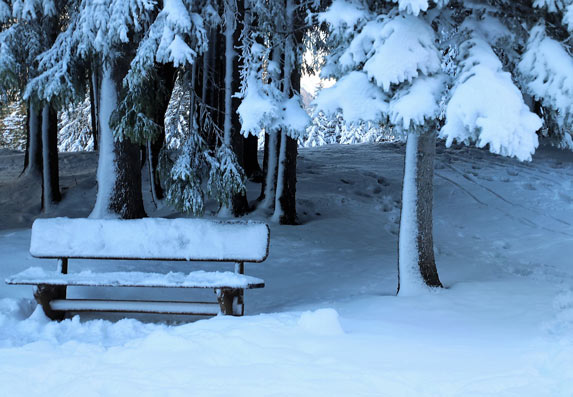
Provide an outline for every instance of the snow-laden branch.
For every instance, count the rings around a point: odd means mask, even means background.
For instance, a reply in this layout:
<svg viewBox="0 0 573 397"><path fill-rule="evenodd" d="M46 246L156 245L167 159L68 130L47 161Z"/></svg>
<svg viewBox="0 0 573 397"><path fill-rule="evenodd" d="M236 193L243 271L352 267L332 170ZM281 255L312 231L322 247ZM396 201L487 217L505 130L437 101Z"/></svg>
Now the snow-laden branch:
<svg viewBox="0 0 573 397"><path fill-rule="evenodd" d="M510 74L504 71L500 61L484 38L474 32L469 39L460 45L459 69L455 85L446 109L446 121L439 135L446 139L447 147L455 141L466 142L475 141L478 147L489 147L490 152L529 161L539 143L536 133L542 126L542 120L529 110L523 99L523 95L515 85Z"/></svg>

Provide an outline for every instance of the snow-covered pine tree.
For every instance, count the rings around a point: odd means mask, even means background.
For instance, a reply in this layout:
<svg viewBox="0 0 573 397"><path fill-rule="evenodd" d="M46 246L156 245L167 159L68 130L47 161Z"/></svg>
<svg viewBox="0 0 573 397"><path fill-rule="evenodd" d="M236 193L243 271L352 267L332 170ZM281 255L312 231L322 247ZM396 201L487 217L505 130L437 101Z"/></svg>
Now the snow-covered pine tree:
<svg viewBox="0 0 573 397"><path fill-rule="evenodd" d="M243 135L257 135L262 130L266 131L264 169L266 173L263 185L261 208L274 209L272 220L285 224L294 224L296 220L296 169L297 141L303 133L310 120L302 108L299 95L300 85L301 46L303 33L302 26L302 3L292 0L278 2L251 2L251 9L256 29L243 45L243 58L246 62L242 73L241 104L238 110L241 117Z"/></svg>
<svg viewBox="0 0 573 397"><path fill-rule="evenodd" d="M331 52L323 69L324 76L338 79L336 85L322 91L316 101L318 109L331 114L341 111L345 120L350 122L367 120L389 122L407 135L399 245L399 295L413 294L424 290L423 286L441 286L434 260L432 233L432 190L434 141L437 134L446 139L447 146L454 141L468 142L473 141L495 153L528 161L538 144L536 132L542 125L541 119L528 108L518 87L526 85L515 68L519 61L520 38L527 37L527 25L531 25L541 14L526 2L500 2L487 0L468 2L440 0L396 0L392 3L351 0L335 0L327 11L319 14L319 21L327 23L330 29Z"/></svg>
<svg viewBox="0 0 573 397"><path fill-rule="evenodd" d="M241 31L238 27L241 21L242 1L238 2L205 1L200 4L190 2L185 4L194 22L201 20L202 24L197 24L197 33L188 37L190 42L194 45L195 55L202 57L201 62L193 62L179 66L182 76L182 85L188 93L181 97L188 104L178 107L187 109L187 120L183 124L180 117L177 128L187 131L187 136L167 184L169 188L168 198L172 203L186 211L198 214L203 212L203 198L206 194L218 201L221 207L229 209L236 216L244 214L248 207L245 194L244 177L240 163L241 144L235 138L237 129L236 122L236 100L232 98L233 86L236 82L237 58L234 54L235 46ZM195 169L200 164L202 169ZM200 15L191 11L196 10Z"/></svg>
<svg viewBox="0 0 573 397"><path fill-rule="evenodd" d="M36 56L52 44L58 31L61 22L58 17L58 13L62 10L64 2L53 0L13 0L10 7L4 1L0 7L0 17L5 21L4 25L5 29L0 35L0 84L6 88L14 90L22 91L24 84L38 74ZM52 204L60 200L57 143L57 113L52 103L39 101L35 98L26 98L28 103L27 139L25 163L23 175L34 183L41 185L41 208L47 212Z"/></svg>
<svg viewBox="0 0 573 397"><path fill-rule="evenodd" d="M530 31L523 55L520 59L517 67L523 91L536 100L538 113L544 120L543 135L559 147L573 150L573 102L572 98L573 88L573 45L571 41L571 35L573 31L573 0L535 0L534 5L544 18L533 19L529 24L534 26Z"/></svg>
<svg viewBox="0 0 573 397"><path fill-rule="evenodd" d="M92 216L97 217L117 216L124 218L137 218L145 215L141 193L141 177L139 169L139 146L126 139L120 134L115 139L110 124L110 118L117 105L124 77L129 69L136 45L155 13L155 4L150 0L141 0L119 1L115 0L85 1L68 1L67 24L64 30L58 34L55 44L38 58L42 73L29 84L27 91L30 96L34 95L46 101L64 102L70 99L84 99L77 91L84 92L87 85L85 69L87 65L94 63L100 64L101 78L98 86L100 145L98 171L98 194Z"/></svg>

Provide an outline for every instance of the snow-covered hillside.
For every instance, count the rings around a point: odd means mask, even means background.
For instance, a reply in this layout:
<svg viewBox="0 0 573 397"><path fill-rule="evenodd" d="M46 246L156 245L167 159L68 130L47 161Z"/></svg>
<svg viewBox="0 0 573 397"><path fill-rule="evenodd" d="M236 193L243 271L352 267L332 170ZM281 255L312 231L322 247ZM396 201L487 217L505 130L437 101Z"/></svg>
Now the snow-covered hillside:
<svg viewBox="0 0 573 397"><path fill-rule="evenodd" d="M0 285L0 383L3 395L146 395L413 396L572 396L573 380L573 153L542 147L529 164L505 159L477 149L438 146L435 181L435 243L439 277L447 288L424 296L396 297L397 238L404 151L402 143L347 146L332 145L300 150L297 191L300 226L271 226L271 250L267 262L247 266L247 274L265 279L266 288L246 292L246 317L217 317L203 320L148 317L124 319L112 315L75 317L59 323L49 322L33 303L31 288ZM23 159L22 153L0 150L0 279L35 265L54 270L55 262L32 259L29 254L30 225L39 207L39 191L18 178ZM92 153L63 153L60 158L64 200L49 216L88 216L94 203L96 156ZM113 270L189 271L201 268L173 262L159 269L152 263L123 262ZM168 208L154 209L145 186L149 216L178 216ZM71 295L121 294L128 297L132 292L72 290ZM70 262L71 273L91 268L89 262ZM176 298L181 292L150 292L162 297ZM248 186L251 200L258 194L258 185ZM93 270L112 270L105 262ZM256 212L248 218L266 219Z"/></svg>

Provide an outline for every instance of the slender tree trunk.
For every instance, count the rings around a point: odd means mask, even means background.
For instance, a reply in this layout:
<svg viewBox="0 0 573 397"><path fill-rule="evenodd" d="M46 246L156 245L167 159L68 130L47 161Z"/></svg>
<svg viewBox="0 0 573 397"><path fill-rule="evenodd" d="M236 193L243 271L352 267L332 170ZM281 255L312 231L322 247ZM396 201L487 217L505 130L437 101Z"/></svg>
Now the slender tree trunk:
<svg viewBox="0 0 573 397"><path fill-rule="evenodd" d="M273 215L273 220L277 221L281 224L296 224L296 161L298 148L297 141L291 137L283 130L281 133L281 137L278 166L277 187L275 199L275 211ZM302 36L301 30L297 29L301 24L295 10L295 0L286 0L287 24L287 31L293 33L288 36L285 44L284 81L283 91L287 96L291 95L293 91L300 91L300 75L299 66L294 64L297 57L296 39L301 40Z"/></svg>
<svg viewBox="0 0 573 397"><path fill-rule="evenodd" d="M259 183L264 180L263 176L263 172L259 164L258 157L258 137L254 135L250 135L244 139L243 145L244 147L244 153L243 157L244 167L245 174L249 180Z"/></svg>
<svg viewBox="0 0 573 397"><path fill-rule="evenodd" d="M90 103L92 134L94 145L94 151L98 151L99 133L99 122L98 118L99 112L99 92L98 92L100 85L100 72L98 67L93 63L90 69L89 85Z"/></svg>
<svg viewBox="0 0 573 397"><path fill-rule="evenodd" d="M42 158L42 113L36 104L30 101L29 106L28 129L29 133L28 146L28 160L27 165L24 171L24 176L30 178L42 180L42 165L43 167Z"/></svg>
<svg viewBox="0 0 573 397"><path fill-rule="evenodd" d="M410 132L407 138L403 186L398 255L398 291L399 295L412 295L421 292L425 285L432 287L441 287L442 285L439 279L435 262L433 248L433 221L432 217L433 197L433 172L435 152L435 133L427 133L419 135L415 132Z"/></svg>
<svg viewBox="0 0 573 397"><path fill-rule="evenodd" d="M265 196L267 185L268 166L269 158L269 141L270 137L268 133L265 133L264 137L263 156L263 163L262 172L263 170L261 189L259 196L257 199L257 201L261 202L265 200Z"/></svg>
<svg viewBox="0 0 573 397"><path fill-rule="evenodd" d="M262 200L260 206L261 208L272 209L275 203L275 198L277 186L277 181L278 163L280 144L280 131L275 131L265 136L266 159L264 163L265 169L265 178L263 186Z"/></svg>
<svg viewBox="0 0 573 397"><path fill-rule="evenodd" d="M244 155L243 138L240 134L240 130L241 126L237 110L241 102L239 98L233 98L233 93L238 92L240 85L240 60L235 50L235 43L239 42L245 10L243 0L229 0L225 2L225 107L224 130L224 145L231 147L237 158L239 165L244 169L244 163L243 159ZM248 212L248 203L245 191L234 195L231 201L231 211L234 216L242 216Z"/></svg>
<svg viewBox="0 0 573 397"><path fill-rule="evenodd" d="M243 153L242 164L246 177L251 181L259 183L264 181L263 173L258 161L258 137L254 135L250 135L242 138ZM256 23L253 19L251 10L253 5L250 3L254 0L242 0L244 9L243 26L242 36L246 38L255 27ZM236 75L236 81L239 82L240 78L239 68L237 68ZM240 37L236 37L236 42L240 41ZM262 41L259 37L257 41ZM244 62L242 58L240 62ZM238 90L238 83L237 85L237 92ZM237 32L241 33L238 29Z"/></svg>
<svg viewBox="0 0 573 397"><path fill-rule="evenodd" d="M264 162L263 160L264 179L261 194L259 198L261 202L259 207L265 209L273 209L276 201L277 179L280 150L280 131L270 131L265 133ZM283 50L285 49L280 46L276 46L273 50L272 55L272 59L276 64L280 64L283 56Z"/></svg>
<svg viewBox="0 0 573 397"><path fill-rule="evenodd" d="M59 174L58 155L57 138L58 128L57 111L50 105L48 104L43 107L42 114L42 124L43 168L42 208L47 212L50 210L51 205L60 201L61 197L59 186Z"/></svg>
<svg viewBox="0 0 573 397"><path fill-rule="evenodd" d="M25 154L24 161L24 165L22 171L20 175L24 174L29 164L30 139L30 120L31 115L30 110L30 101L28 101L28 103L26 107L26 119L25 123L26 139Z"/></svg>

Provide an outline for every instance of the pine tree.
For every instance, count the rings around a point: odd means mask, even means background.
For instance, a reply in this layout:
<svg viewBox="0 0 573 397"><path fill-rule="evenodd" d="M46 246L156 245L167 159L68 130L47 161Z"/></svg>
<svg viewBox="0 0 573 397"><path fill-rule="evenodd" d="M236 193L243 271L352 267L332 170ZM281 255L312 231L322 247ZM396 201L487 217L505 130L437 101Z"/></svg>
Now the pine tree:
<svg viewBox="0 0 573 397"><path fill-rule="evenodd" d="M566 92L571 71L561 68L554 70L543 60L550 59L548 49L570 65L571 58L556 39L546 40L545 34L563 38L563 26L570 23L571 1L500 2L489 0L470 2L440 0L432 1L405 0L383 3L372 1L335 0L329 9L318 15L318 20L329 25L330 53L323 68L323 76L337 78L336 86L322 90L316 101L317 109L328 114L341 112L346 122L374 121L392 125L394 130L407 136L399 244L399 295L419 292L420 285L441 286L434 260L432 230L432 192L434 140L437 134L450 146L454 141L467 143L472 142L497 154L530 160L538 144L537 133L543 122L524 101L524 93L537 98L546 125L564 145L568 139L564 131L570 130L571 124L566 115L572 101L559 95ZM543 24L543 17L559 13L557 27L549 29ZM522 57L521 48L527 49Z"/></svg>
<svg viewBox="0 0 573 397"><path fill-rule="evenodd" d="M58 15L64 5L64 1L46 0L14 0L10 8L4 1L0 6L0 22L5 21L5 28L0 35L0 85L5 90L17 91L21 94L25 84L39 73L36 58L40 52L51 46L58 31L60 22ZM48 212L52 204L60 201L57 141L57 113L52 103L25 97L28 106L26 154L23 175L31 183L41 185L41 208Z"/></svg>
<svg viewBox="0 0 573 397"><path fill-rule="evenodd" d="M301 19L302 5L298 2L289 0L278 2L257 2L251 3L253 23L256 28L243 42L243 57L245 64L242 72L241 103L238 110L241 117L243 135L257 135L263 129L266 134L264 167L265 177L259 208L273 209L272 219L283 224L294 224L296 220L296 169L297 141L303 134L310 120L302 108L299 95L300 87L300 66L302 35Z"/></svg>

